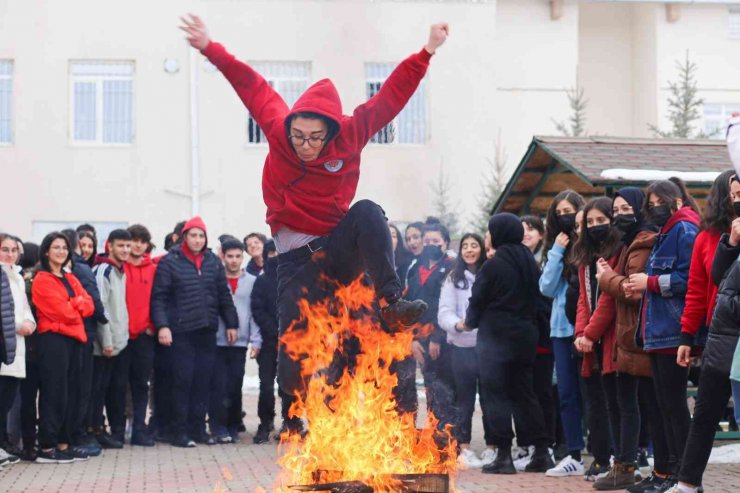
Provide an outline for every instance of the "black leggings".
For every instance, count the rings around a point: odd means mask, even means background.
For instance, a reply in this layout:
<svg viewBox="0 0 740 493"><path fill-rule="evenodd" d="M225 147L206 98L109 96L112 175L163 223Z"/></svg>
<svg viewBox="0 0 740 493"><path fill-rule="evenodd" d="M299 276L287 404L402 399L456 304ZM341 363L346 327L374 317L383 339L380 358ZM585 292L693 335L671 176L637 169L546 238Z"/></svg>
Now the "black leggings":
<svg viewBox="0 0 740 493"><path fill-rule="evenodd" d="M640 378L624 373L612 373L602 376L609 409L609 415L615 451L615 459L623 463L632 464L636 462L640 433L640 425L641 419L638 400L638 390Z"/></svg>
<svg viewBox="0 0 740 493"><path fill-rule="evenodd" d="M650 355L654 386L659 416L663 424L662 428L665 435L665 442L668 452L668 467L667 471L658 470L670 474L677 474L680 467L680 463L688 436L691 420L687 402L687 391L688 369L677 365L675 354L654 354ZM658 468L656 456L656 470Z"/></svg>

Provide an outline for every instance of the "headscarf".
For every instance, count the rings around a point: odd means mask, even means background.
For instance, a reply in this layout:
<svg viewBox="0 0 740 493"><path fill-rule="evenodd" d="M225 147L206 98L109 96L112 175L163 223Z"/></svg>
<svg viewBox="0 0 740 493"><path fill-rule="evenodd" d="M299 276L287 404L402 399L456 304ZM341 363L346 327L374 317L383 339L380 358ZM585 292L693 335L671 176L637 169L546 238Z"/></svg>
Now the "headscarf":
<svg viewBox="0 0 740 493"><path fill-rule="evenodd" d="M488 226L491 237L492 245L496 252L495 258L501 259L512 265L520 273L522 280L534 299L539 292L538 284L539 280L539 269L529 248L522 244L524 229L519 217L511 213L504 212L495 214L490 218Z"/></svg>
<svg viewBox="0 0 740 493"><path fill-rule="evenodd" d="M646 223L642 213L643 206L645 199L644 193L638 187L623 187L615 194L614 198L621 197L632 207L635 218L635 222L632 228L625 232L622 238L622 242L628 246L633 242L637 234L641 231L649 231L658 232L655 227Z"/></svg>

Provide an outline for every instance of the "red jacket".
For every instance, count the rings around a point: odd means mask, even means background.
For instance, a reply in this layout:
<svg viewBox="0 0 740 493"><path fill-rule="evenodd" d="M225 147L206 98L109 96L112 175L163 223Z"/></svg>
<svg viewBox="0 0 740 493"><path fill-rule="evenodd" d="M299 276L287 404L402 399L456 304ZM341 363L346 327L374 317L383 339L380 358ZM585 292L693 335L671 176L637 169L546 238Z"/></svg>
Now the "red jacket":
<svg viewBox="0 0 740 493"><path fill-rule="evenodd" d="M39 271L32 282L32 301L36 309L38 333L55 332L86 343L87 339L82 318L92 316L94 312L94 306L92 298L86 292L77 278L72 273L63 273L76 295L70 298L64 285L58 277L51 273L44 271Z"/></svg>
<svg viewBox="0 0 740 493"><path fill-rule="evenodd" d="M616 372L618 368L614 352L616 341L616 307L614 298L604 291L600 293L596 307L592 314L590 306L589 293L587 286L587 278L585 266L581 265L578 270L580 293L578 300L575 333L576 337L584 336L595 343L601 341L603 354L602 363L602 374ZM592 370L595 366L594 352L584 354L581 374L585 377L591 376ZM606 260L614 270L618 264L621 249L612 257Z"/></svg>
<svg viewBox="0 0 740 493"><path fill-rule="evenodd" d="M264 167L262 184L264 200L267 206L267 221L273 235L284 226L299 233L322 236L328 235L345 215L355 195L360 172L360 153L371 137L379 131L401 111L415 91L426 72L431 56L425 49L407 58L392 73L375 96L355 109L352 116L343 115L340 99L332 81L325 79L316 82L298 100L290 110L284 101L260 75L246 64L237 60L218 43L211 42L202 52L222 72L267 137L269 148ZM290 143L286 126L290 116L298 112L311 112L320 114L334 121L339 131L325 146L316 161L302 163Z"/></svg>
<svg viewBox="0 0 740 493"><path fill-rule="evenodd" d="M709 328L713 313L718 290L711 277L711 268L720 239L721 232L712 229L699 232L695 240L689 272L688 285L685 301L685 306L681 320L681 333L682 343L693 347L695 337L704 323Z"/></svg>
<svg viewBox="0 0 740 493"><path fill-rule="evenodd" d="M142 333L149 329L153 331L154 328L150 318L150 300L153 281L156 270L156 266L149 255L145 254L142 259L142 262L138 265L134 265L130 263L124 263L123 267L126 278L126 301L129 318L129 339L134 340Z"/></svg>

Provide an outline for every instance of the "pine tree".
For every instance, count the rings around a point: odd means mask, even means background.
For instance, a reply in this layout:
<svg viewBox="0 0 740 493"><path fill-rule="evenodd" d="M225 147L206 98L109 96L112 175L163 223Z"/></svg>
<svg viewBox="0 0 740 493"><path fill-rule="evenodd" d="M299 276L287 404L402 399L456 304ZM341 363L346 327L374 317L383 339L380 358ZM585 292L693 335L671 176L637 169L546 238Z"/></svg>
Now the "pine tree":
<svg viewBox="0 0 740 493"><path fill-rule="evenodd" d="M506 185L506 166L508 158L501 143L500 133L494 148L495 154L493 159L486 158L488 165L482 177L481 188L477 198L477 206L473 221L470 223L470 227L475 231L483 234L488 228L488 223L494 206L500 195L503 191Z"/></svg>
<svg viewBox="0 0 740 493"><path fill-rule="evenodd" d="M651 124L647 125L656 137L669 138L681 138L685 139L696 138L704 138L709 137L702 131L694 132L694 122L700 118L700 109L705 100L698 97L698 83L696 79L697 65L690 60L688 50L684 62L676 60L675 64L678 72L678 82L668 82L670 94L667 100L669 109L668 116L671 126L671 131L663 131L657 126Z"/></svg>
<svg viewBox="0 0 740 493"><path fill-rule="evenodd" d="M565 136L573 137L577 137L585 134L585 125L586 119L585 112L589 101L585 98L583 88L577 88L566 90L566 93L572 113L567 122L569 123L553 121L558 131Z"/></svg>
<svg viewBox="0 0 740 493"><path fill-rule="evenodd" d="M452 238L457 236L459 232L459 202L453 202L453 185L444 169L444 165L441 165L438 180L429 183L434 196L433 201L434 215L439 219L442 224L446 226Z"/></svg>

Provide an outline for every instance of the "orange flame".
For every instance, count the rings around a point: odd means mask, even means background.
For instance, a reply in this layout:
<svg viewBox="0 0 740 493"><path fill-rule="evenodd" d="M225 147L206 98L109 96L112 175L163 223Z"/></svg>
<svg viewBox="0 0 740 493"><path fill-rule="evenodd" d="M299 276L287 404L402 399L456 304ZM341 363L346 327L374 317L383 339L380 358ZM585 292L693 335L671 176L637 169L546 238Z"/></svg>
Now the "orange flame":
<svg viewBox="0 0 740 493"><path fill-rule="evenodd" d="M438 423L431 412L425 430L416 430L415 415L398 413L393 390L399 380L389 369L391 362L403 360L409 356L414 335L412 330L390 334L383 330L372 309L375 292L360 278L348 286L336 285L333 297L311 305L306 299L299 301L300 323L306 325L306 330L288 330L280 339L294 359L302 354L302 375L311 376L305 398L300 396L290 411L294 416L306 415L310 430L304 440L298 434L281 436L281 457L277 460L283 469L274 490L280 492L292 491L287 486L342 481L361 481L379 492L399 490L399 481L392 478L391 474L440 473L454 474L456 465L455 443L448 427L443 434L436 430ZM329 367L336 352L346 355L344 344L353 335L360 344L351 373L345 368L338 381L329 383L321 371ZM426 332L429 327L415 327L416 332Z"/></svg>

